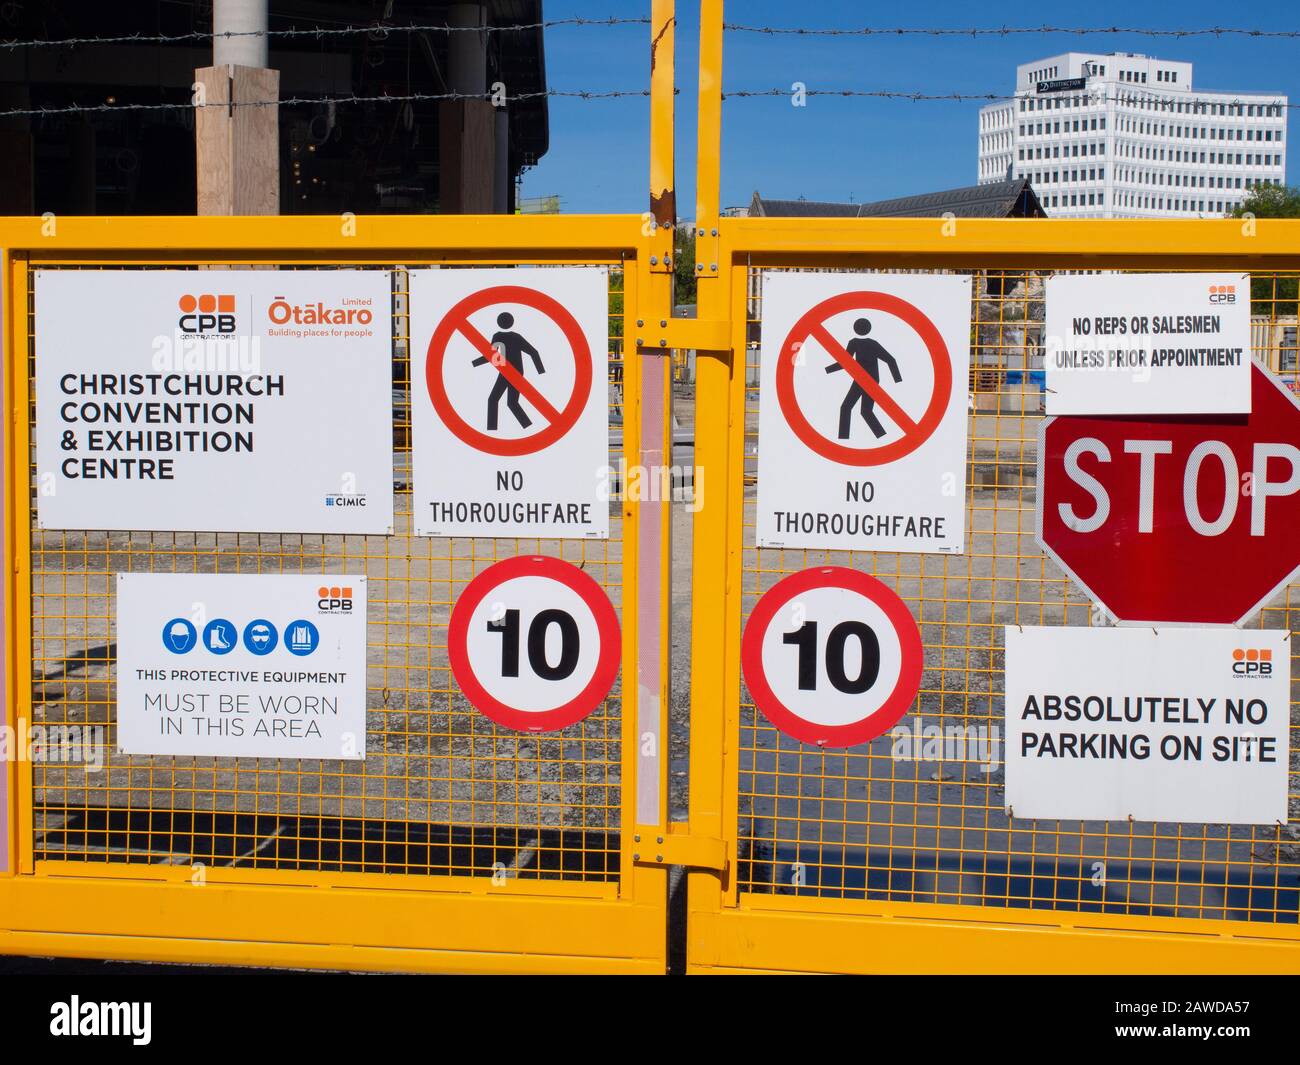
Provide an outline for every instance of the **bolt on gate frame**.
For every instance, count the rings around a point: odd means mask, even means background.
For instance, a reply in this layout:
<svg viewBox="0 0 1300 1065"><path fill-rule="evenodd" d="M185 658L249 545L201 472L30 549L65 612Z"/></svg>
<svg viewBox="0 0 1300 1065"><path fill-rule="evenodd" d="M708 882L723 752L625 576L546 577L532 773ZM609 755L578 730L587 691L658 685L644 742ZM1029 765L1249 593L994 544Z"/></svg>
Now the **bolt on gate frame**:
<svg viewBox="0 0 1300 1065"><path fill-rule="evenodd" d="M927 783L900 775L878 750L834 755L781 740L757 718L740 685L741 622L767 577L827 561L827 553L753 549L747 457L757 390L747 384L762 269L946 270L1016 277L1056 270L1244 269L1274 277L1300 268L1300 222L1129 222L721 219L722 1L701 0L696 237L699 319L673 319L674 2L652 0L650 210L645 216L358 218L16 219L0 220L5 354L5 725L111 719L111 575L115 570L285 572L364 566L371 579L369 709L385 747L357 770L110 756L100 782L23 761L0 763L0 951L20 953L362 969L664 972L669 867L688 868L688 966L694 971L1294 971L1300 967L1296 903L1277 886L1297 863L1280 832L1234 838L1208 826L1005 824L990 780ZM409 385L412 353L404 269L421 265L489 266L606 264L621 281L622 305L611 302L611 350L621 366L622 455L648 469L671 465L671 355L695 349L696 465L708 493L694 519L689 822L670 823L667 795L669 493L622 501L609 544L411 539L409 505L395 537L49 533L34 528L32 276L35 269L376 266L394 269L394 373ZM456 708L454 683L434 658L445 645L445 616L467 577L499 558L536 551L560 554L598 576L620 608L623 636L621 682L593 718L561 735L520 738ZM1086 623L1088 604L1032 545L1031 482L998 480L1026 463L1022 436L1017 456L992 461L992 484L967 485L968 524L988 537L956 558L853 553L846 562L893 582L919 615L938 679L922 687L941 719L994 721L1001 681L993 634L995 621ZM1000 329L1035 300L1023 293L977 304L973 322L996 365L1006 353ZM1084 905L1079 872L1096 855L1113 864L1118 893ZM883 851L850 852L848 825L856 817L889 834ZM1015 419L975 405L972 437L1000 441ZM1189 878L1165 906L1155 868L1161 854ZM1212 851L1240 883L1236 903L1205 874ZM1029 574L1005 587L971 568L979 558ZM888 793L854 807L844 800L855 779ZM446 757L419 761L410 739L421 731ZM1294 630L1292 588L1267 620ZM394 424L396 458L409 449L409 414ZM407 611L413 604L444 616L420 626ZM580 812L576 825L555 816L566 803ZM1260 847L1274 875L1254 877Z"/></svg>

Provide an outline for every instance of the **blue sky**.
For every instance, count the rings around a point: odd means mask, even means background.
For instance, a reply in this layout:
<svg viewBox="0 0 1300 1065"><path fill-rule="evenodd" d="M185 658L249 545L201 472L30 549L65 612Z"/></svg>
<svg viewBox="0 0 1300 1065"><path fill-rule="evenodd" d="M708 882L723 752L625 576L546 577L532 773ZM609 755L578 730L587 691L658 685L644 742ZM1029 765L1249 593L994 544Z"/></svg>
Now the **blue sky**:
<svg viewBox="0 0 1300 1065"><path fill-rule="evenodd" d="M1066 51L1129 51L1194 62L1194 87L1219 90L1281 91L1300 104L1300 39L1222 37L1159 38L1131 35L1030 34L979 38L806 38L728 33L723 80L727 90L788 88L797 80L813 88L1011 94L1016 64ZM865 201L976 183L977 102L924 102L815 98L799 109L783 97L724 101L723 206L747 205L755 189L770 197ZM1160 5L1098 0L1090 5L1045 3L993 8L942 0L903 6L833 0L798 5L761 0L731 0L726 21L747 25L820 27L1090 26L1124 25L1155 29L1203 28L1217 25L1276 30L1300 29L1300 9L1292 2L1226 6L1195 0ZM600 101L552 99L550 151L524 179L524 196L560 194L565 212L642 212L647 206L648 100L636 97ZM648 85L648 27L552 27L546 41L549 84L559 90L645 89ZM679 0L677 42L677 168L679 213L686 219L694 215L695 123L698 24L696 0ZM636 16L649 11L649 0L545 0L545 18ZM1298 159L1288 150L1288 180Z"/></svg>

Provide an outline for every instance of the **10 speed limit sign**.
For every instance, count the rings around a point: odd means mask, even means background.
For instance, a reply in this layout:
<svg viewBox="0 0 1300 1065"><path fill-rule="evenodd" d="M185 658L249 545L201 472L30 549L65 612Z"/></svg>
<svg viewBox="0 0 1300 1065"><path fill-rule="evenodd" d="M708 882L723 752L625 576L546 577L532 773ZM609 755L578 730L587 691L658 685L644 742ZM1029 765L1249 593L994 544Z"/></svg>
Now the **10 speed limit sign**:
<svg viewBox="0 0 1300 1065"><path fill-rule="evenodd" d="M774 726L795 739L825 747L848 747L868 741L886 732L899 719L918 693L922 672L922 645L919 630L908 608L892 590L868 574L842 567L818 567L787 576L760 598L745 627L742 645L742 669L755 705Z"/></svg>
<svg viewBox="0 0 1300 1065"><path fill-rule="evenodd" d="M517 730L535 731L563 729L589 715L606 697L618 673L621 643L619 621L608 596L588 574L561 559L543 556L520 556L494 564L471 581L453 609L447 632L451 670L462 691L476 709L500 725Z"/></svg>

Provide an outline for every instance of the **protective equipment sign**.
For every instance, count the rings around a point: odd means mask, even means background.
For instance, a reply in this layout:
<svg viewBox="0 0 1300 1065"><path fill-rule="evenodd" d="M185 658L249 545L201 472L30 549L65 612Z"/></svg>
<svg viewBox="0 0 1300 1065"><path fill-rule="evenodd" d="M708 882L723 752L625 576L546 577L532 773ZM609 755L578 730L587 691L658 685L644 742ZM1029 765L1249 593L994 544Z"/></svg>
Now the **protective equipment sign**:
<svg viewBox="0 0 1300 1065"><path fill-rule="evenodd" d="M37 503L41 528L389 534L393 523L391 408L391 283L388 271L102 271L36 270L35 301Z"/></svg>
<svg viewBox="0 0 1300 1065"><path fill-rule="evenodd" d="M861 274L798 274L767 271L763 276L757 512L757 546L959 553L963 550L971 282L968 277Z"/></svg>
<svg viewBox="0 0 1300 1065"><path fill-rule="evenodd" d="M537 536L551 538L607 538L609 534L608 493L608 272L603 268L450 269L411 272L412 337L414 345L412 398L414 530L418 536Z"/></svg>
<svg viewBox="0 0 1300 1065"><path fill-rule="evenodd" d="M199 575L123 573L117 577L117 736L119 749L129 754L363 760L366 748L366 577L357 575Z"/></svg>
<svg viewBox="0 0 1300 1065"><path fill-rule="evenodd" d="M1134 629L1006 626L1006 804L1015 818L1267 824L1288 822L1291 637L1285 631L1190 628Z"/></svg>
<svg viewBox="0 0 1300 1065"><path fill-rule="evenodd" d="M1045 283L1045 362L1046 410L1048 414L1240 414L1251 412L1250 276L1246 274L1108 274L1050 276Z"/></svg>
<svg viewBox="0 0 1300 1065"><path fill-rule="evenodd" d="M756 708L780 730L797 740L826 747L847 747L870 741L894 725L917 696L922 675L923 653L920 632L905 603L882 582L863 572L842 567L818 567L787 576L760 597L746 624L742 641L742 671Z"/></svg>
<svg viewBox="0 0 1300 1065"><path fill-rule="evenodd" d="M448 629L448 652L454 678L474 708L502 726L523 731L559 730L577 722L595 710L608 694L618 674L621 655L620 627L614 607L599 584L576 566L555 557L520 556L494 564L471 581L454 606Z"/></svg>

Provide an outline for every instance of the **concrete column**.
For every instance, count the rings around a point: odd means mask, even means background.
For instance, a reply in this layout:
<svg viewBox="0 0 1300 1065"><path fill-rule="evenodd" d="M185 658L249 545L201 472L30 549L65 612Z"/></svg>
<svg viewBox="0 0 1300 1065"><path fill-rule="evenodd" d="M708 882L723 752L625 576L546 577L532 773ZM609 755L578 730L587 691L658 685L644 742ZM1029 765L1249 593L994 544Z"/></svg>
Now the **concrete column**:
<svg viewBox="0 0 1300 1065"><path fill-rule="evenodd" d="M442 101L439 111L440 133L440 208L443 213L490 213L497 209L497 170L495 162L498 133L495 110L487 99ZM453 28L448 34L448 87L451 92L478 97L487 93L487 9L482 3L461 3L448 8L448 25Z"/></svg>
<svg viewBox="0 0 1300 1065"><path fill-rule="evenodd" d="M195 82L202 87L206 105L196 109L195 136L199 214L226 215L278 214L280 205L279 96L279 72L268 68L267 0L214 0L213 66L195 71Z"/></svg>
<svg viewBox="0 0 1300 1065"><path fill-rule="evenodd" d="M487 33L482 29L486 24L486 9L484 4L466 3L451 6L448 10L448 25L454 29L449 34L449 67L448 76L450 92L481 95L487 88ZM466 32L471 28L479 28L479 32Z"/></svg>
<svg viewBox="0 0 1300 1065"><path fill-rule="evenodd" d="M235 65L256 68L266 68L268 64L268 0L213 0L213 66ZM238 35L230 37L221 36L228 33Z"/></svg>

